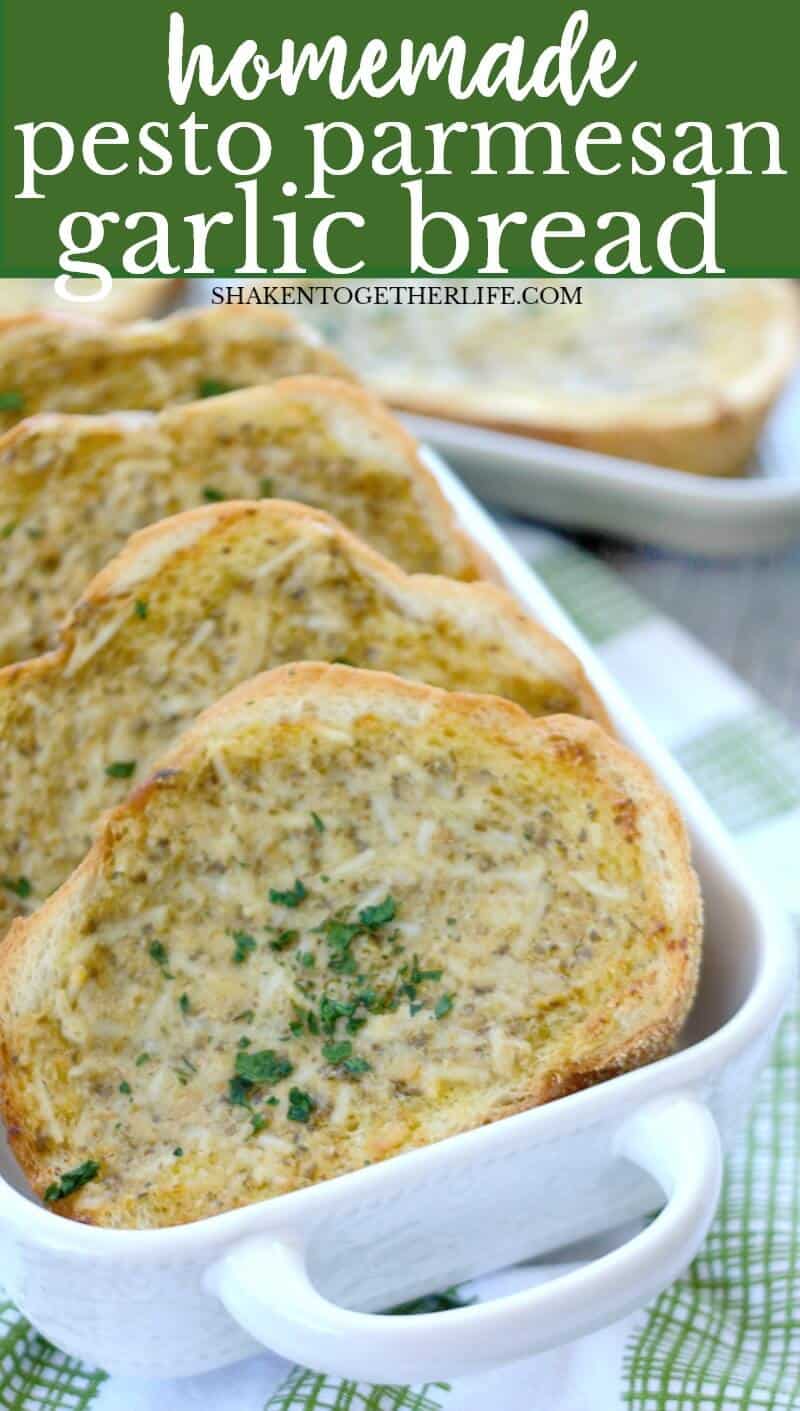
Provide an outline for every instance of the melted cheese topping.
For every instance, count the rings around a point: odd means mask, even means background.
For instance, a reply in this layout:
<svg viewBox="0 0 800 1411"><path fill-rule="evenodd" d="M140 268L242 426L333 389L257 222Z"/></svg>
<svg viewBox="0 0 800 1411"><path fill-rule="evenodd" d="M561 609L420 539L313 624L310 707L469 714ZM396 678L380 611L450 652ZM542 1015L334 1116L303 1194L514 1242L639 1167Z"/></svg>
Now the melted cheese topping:
<svg viewBox="0 0 800 1411"><path fill-rule="evenodd" d="M364 379L400 400L441 396L463 398L466 407L493 404L498 411L524 410L565 416L567 424L593 418L606 403L609 417L622 410L645 409L651 415L689 404L715 402L769 353L773 339L768 282L719 280L642 280L635 283L610 279L584 281L581 306L573 305L360 305L338 307L334 313L317 304L308 310L308 316ZM508 286L520 290L531 281L506 280ZM563 281L560 287L576 290L577 282Z"/></svg>
<svg viewBox="0 0 800 1411"><path fill-rule="evenodd" d="M143 549L138 573L129 565L125 592L81 605L65 649L0 677L0 727L5 751L0 787L0 925L7 923L14 909L31 910L60 884L87 851L98 816L146 776L153 762L195 715L234 685L273 665L298 660L340 660L450 686L505 695L535 714L582 710L582 679L571 658L558 647L554 665L520 633L516 617L486 601L482 590L453 585L415 599L413 581L401 592L330 525L300 517L277 505L249 508L225 518L210 510L204 531L194 520L196 544L174 549L163 564L147 572L148 552ZM17 896L12 885L21 877L30 884L29 896Z"/></svg>
<svg viewBox="0 0 800 1411"><path fill-rule="evenodd" d="M336 358L318 344L315 336L288 318L276 318L251 310L239 310L235 317L214 310L178 315L156 323L141 322L118 326L56 318L20 323L0 331L0 392L19 394L20 406L0 411L0 429L7 429L25 417L41 411L102 412L117 409L160 409L169 403L193 401L215 384L223 389L257 384L293 374L314 372L342 376L348 375Z"/></svg>
<svg viewBox="0 0 800 1411"><path fill-rule="evenodd" d="M657 869L644 856L633 802L599 773L588 750L564 750L545 736L523 751L453 712L388 719L371 710L332 720L294 701L279 720L232 723L155 789L144 808L131 808L113 823L98 874L66 916L35 921L15 982L5 1040L12 1057L13 1081L45 1183L88 1159L100 1162L100 1175L81 1190L68 1212L107 1224L142 1227L192 1219L303 1186L466 1128L553 1094L561 1073L581 1065L600 1070L641 1027L668 1014L676 1001L670 974L669 858ZM230 1088L244 1055L266 1066L264 1080Z"/></svg>
<svg viewBox="0 0 800 1411"><path fill-rule="evenodd" d="M203 503L205 495L247 500L272 495L326 509L369 543L409 571L475 577L475 566L418 478L413 458L375 430L367 411L339 426L335 397L326 415L298 396L276 392L254 406L250 397L230 399L232 410L222 413L211 401L189 412L175 410L157 418L134 417L122 428L118 420L36 423L0 448L0 664L39 654L53 644L54 629L94 573L101 569L135 530Z"/></svg>

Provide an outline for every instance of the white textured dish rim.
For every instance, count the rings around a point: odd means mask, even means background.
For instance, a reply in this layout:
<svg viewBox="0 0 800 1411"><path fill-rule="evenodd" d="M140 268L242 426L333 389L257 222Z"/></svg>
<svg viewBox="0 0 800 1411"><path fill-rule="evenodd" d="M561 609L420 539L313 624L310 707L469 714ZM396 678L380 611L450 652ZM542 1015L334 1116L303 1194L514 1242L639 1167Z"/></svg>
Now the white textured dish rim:
<svg viewBox="0 0 800 1411"><path fill-rule="evenodd" d="M456 461L463 459L463 474L484 497L517 513L589 531L600 530L674 550L723 556L774 549L800 539L800 477L777 476L721 477L697 475L490 428L405 412L401 419L414 435ZM493 487L489 462L497 473Z"/></svg>

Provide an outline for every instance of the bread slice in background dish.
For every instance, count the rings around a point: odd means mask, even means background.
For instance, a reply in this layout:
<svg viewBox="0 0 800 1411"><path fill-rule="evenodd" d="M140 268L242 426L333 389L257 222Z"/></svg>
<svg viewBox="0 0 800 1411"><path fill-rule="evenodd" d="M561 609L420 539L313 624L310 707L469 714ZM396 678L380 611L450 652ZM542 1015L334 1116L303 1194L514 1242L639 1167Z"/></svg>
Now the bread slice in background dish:
<svg viewBox="0 0 800 1411"><path fill-rule="evenodd" d="M57 624L88 583L137 529L210 500L274 496L306 502L327 510L406 570L470 579L490 573L481 552L460 530L450 507L419 456L414 441L376 400L351 383L307 375L141 416L117 413L94 417L48 413L26 420L0 440L0 664L36 655L54 643Z"/></svg>
<svg viewBox="0 0 800 1411"><path fill-rule="evenodd" d="M16 279L0 280L0 317L39 312L55 312L72 315L85 314L94 319L101 318L116 321L147 317L161 310L174 296L181 282L174 279L128 279L114 279L111 290L101 300L80 304L67 300L56 292L54 279ZM84 298L91 287L98 282L90 278L70 280L71 288Z"/></svg>
<svg viewBox="0 0 800 1411"><path fill-rule="evenodd" d="M50 314L0 319L0 429L7 429L25 417L44 410L93 413L115 410L153 410L296 373L311 372L348 377L347 370L334 354L321 346L314 332L282 312L257 309L215 309L176 314L159 321L114 325L106 321Z"/></svg>
<svg viewBox="0 0 800 1411"><path fill-rule="evenodd" d="M358 306L357 310L315 308L308 315L363 378L397 407L691 472L717 476L743 472L767 415L798 359L799 307L795 286L781 280L599 280L581 284L581 304L485 306ZM538 284L539 291L564 289L575 297L577 282ZM519 296L532 282L510 281Z"/></svg>
<svg viewBox="0 0 800 1411"><path fill-rule="evenodd" d="M603 707L572 652L524 614L504 591L489 584L462 584L443 578L404 575L323 513L278 501L230 502L188 512L140 532L92 584L62 629L61 644L53 653L0 671L0 737L4 751L0 789L0 935L16 910L30 911L63 881L87 850L98 817L139 782L187 723L227 690L263 669L294 660L341 660L442 685L505 695L536 715L568 710L606 721Z"/></svg>
<svg viewBox="0 0 800 1411"><path fill-rule="evenodd" d="M201 717L143 785L110 816L84 864L34 918L16 924L0 954L0 1027L3 1110L14 1149L35 1190L59 1213L101 1225L151 1227L189 1221L307 1185L526 1109L662 1055L670 1048L693 1000L701 946L700 902L682 821L644 766L594 725L567 716L537 720L498 698L451 694L382 674L307 663L285 667L244 684Z"/></svg>

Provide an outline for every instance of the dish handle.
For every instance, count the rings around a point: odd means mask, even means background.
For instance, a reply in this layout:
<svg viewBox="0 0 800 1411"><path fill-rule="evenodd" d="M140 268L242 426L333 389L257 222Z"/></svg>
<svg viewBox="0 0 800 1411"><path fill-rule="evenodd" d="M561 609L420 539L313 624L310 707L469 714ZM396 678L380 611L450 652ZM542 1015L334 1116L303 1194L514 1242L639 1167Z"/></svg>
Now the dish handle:
<svg viewBox="0 0 800 1411"><path fill-rule="evenodd" d="M312 1284L307 1268L303 1235L263 1236L241 1242L210 1270L206 1284L220 1299L231 1316L256 1340L284 1356L319 1371L363 1381L414 1383L473 1373L525 1357L591 1332L634 1310L678 1276L695 1255L708 1230L717 1205L721 1176L721 1150L717 1127L707 1106L690 1094L652 1100L625 1122L614 1140L614 1151L651 1175L667 1196L663 1209L649 1225L616 1250L552 1280L495 1300L435 1314L385 1316L351 1311L328 1301Z"/></svg>

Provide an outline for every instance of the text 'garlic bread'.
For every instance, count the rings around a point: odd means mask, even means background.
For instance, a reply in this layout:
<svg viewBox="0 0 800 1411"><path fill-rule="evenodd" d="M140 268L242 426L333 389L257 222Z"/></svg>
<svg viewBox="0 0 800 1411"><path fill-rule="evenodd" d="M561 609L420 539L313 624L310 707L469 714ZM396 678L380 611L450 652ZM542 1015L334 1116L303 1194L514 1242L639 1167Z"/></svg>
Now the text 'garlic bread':
<svg viewBox="0 0 800 1411"><path fill-rule="evenodd" d="M192 1220L318 1181L525 1109L661 1055L670 1047L691 1003L698 971L701 927L699 897L681 819L643 765L595 725L568 716L537 720L498 698L450 694L384 674L302 663L248 681L200 718L142 787L110 815L83 866L33 918L17 922L0 954L0 1021L3 1111L14 1149L33 1186L60 1213L103 1225L148 1227Z"/></svg>
<svg viewBox="0 0 800 1411"><path fill-rule="evenodd" d="M484 576L483 556L459 529L449 505L417 453L415 443L389 413L354 384L308 375L168 409L157 414L86 416L50 413L27 420L0 439L0 664L36 655L53 645L58 623L89 582L137 529L208 501L274 496L308 503L326 510L408 572L440 573L464 580Z"/></svg>
<svg viewBox="0 0 800 1411"><path fill-rule="evenodd" d="M525 615L504 591L489 584L461 584L445 578L405 575L323 513L280 501L232 502L197 509L142 531L91 585L63 629L60 647L50 654L0 671L0 742L4 765L0 781L0 929L16 910L32 911L69 873L87 851L98 815L119 800L196 715L234 685L269 667L296 660L341 660L447 686L506 695L534 714L574 712L605 720L603 708L570 650Z"/></svg>
<svg viewBox="0 0 800 1411"><path fill-rule="evenodd" d="M25 417L41 411L93 413L115 410L156 410L175 402L184 402L306 371L347 378L347 371L337 357L320 345L317 334L279 310L227 309L185 312L157 321L114 325L108 321L50 314L0 319L0 430L7 429Z"/></svg>

